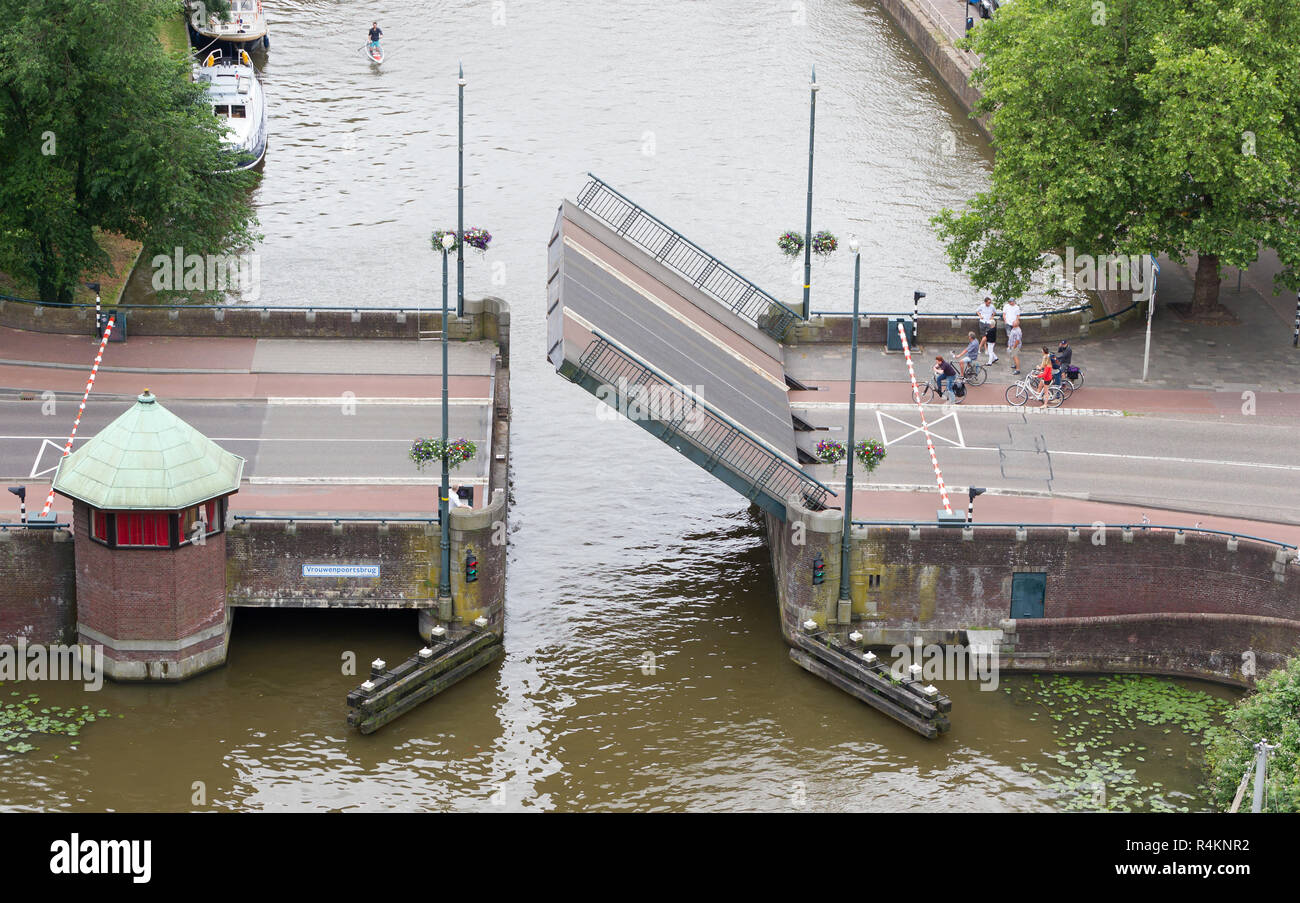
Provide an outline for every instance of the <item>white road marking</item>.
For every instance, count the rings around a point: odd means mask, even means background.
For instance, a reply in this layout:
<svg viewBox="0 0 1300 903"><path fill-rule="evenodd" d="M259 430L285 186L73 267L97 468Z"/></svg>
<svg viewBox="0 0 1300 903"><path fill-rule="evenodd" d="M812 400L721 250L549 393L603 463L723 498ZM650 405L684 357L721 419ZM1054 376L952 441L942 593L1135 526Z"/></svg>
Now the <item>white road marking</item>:
<svg viewBox="0 0 1300 903"><path fill-rule="evenodd" d="M910 436L923 431L923 427L882 412L877 409L876 414L879 431L882 436L882 440L886 446L897 443ZM956 411L952 411L933 421L927 421L932 436L956 447L965 448L964 438ZM935 433L934 427L943 421L951 418L956 428L958 437L956 441ZM884 422L885 418L911 428L908 432L890 439L887 435Z"/></svg>
<svg viewBox="0 0 1300 903"><path fill-rule="evenodd" d="M25 438L42 438L43 442L36 455L29 478L39 477L52 472L57 469L59 461L61 461L64 446L56 442L44 437L22 437ZM53 447L59 456L54 465L42 470L38 470L42 457L47 446Z"/></svg>
<svg viewBox="0 0 1300 903"><path fill-rule="evenodd" d="M441 402L437 397L363 397L349 398L340 395L321 397L268 397L265 404L276 406L312 406L358 404L392 406L439 406ZM447 406L490 406L494 401L490 398L450 398Z"/></svg>
<svg viewBox="0 0 1300 903"><path fill-rule="evenodd" d="M439 485L441 481L440 475L435 477L418 476L404 477L328 477L316 476L262 477L254 476L246 478L244 482L253 485L433 485ZM453 475L450 482L454 485L486 485L488 481L487 477L458 477Z"/></svg>

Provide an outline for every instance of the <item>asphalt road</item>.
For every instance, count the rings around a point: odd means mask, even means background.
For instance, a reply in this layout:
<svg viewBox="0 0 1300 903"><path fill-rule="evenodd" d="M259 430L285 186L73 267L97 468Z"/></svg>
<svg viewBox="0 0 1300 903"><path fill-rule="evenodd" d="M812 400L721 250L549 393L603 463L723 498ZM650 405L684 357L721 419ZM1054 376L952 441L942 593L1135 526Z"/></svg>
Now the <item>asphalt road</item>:
<svg viewBox="0 0 1300 903"><path fill-rule="evenodd" d="M1070 416L1018 411L984 412L930 405L926 411L944 481L961 496L969 485L1008 490L1024 490L1126 504L1300 524L1300 455L1296 452L1294 419L1228 418L1150 415L1132 416ZM912 432L921 422L914 405L875 410L859 404L856 430L858 438L885 439L890 454L871 479L872 484L935 486L935 477L922 432ZM820 438L846 438L847 405L793 409L795 414L830 430L797 434L800 446L811 452ZM814 468L823 481L842 485L844 472L835 475L827 465Z"/></svg>
<svg viewBox="0 0 1300 903"><path fill-rule="evenodd" d="M167 408L233 453L246 457L245 478L258 481L325 481L365 484L415 481L416 477L437 478L435 470L418 473L407 455L415 437L438 434L441 415L439 404L380 405L356 404L350 414L339 404L289 405L236 402L174 402ZM0 477L10 482L31 479L33 471L53 470L76 415L77 401L60 398L52 415L42 414L42 401L0 400ZM491 408L481 404L455 404L449 404L450 435L471 438L479 448L476 459L455 471L462 478L486 477L490 456ZM128 408L127 401L91 401L80 425L74 450Z"/></svg>

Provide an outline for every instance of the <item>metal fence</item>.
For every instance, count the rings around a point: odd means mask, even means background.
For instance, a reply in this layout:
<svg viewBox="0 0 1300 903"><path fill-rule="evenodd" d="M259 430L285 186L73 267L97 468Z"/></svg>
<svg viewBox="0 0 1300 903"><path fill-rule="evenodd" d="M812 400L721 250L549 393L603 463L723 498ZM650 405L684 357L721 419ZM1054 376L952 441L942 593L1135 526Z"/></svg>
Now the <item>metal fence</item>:
<svg viewBox="0 0 1300 903"><path fill-rule="evenodd" d="M399 523L439 524L439 517L420 517L386 516L375 515L371 516L311 516L290 514L270 515L236 515L231 515L232 522L279 522L283 523L312 522L320 522L341 525L345 523L376 523L380 524Z"/></svg>
<svg viewBox="0 0 1300 903"><path fill-rule="evenodd" d="M965 36L964 21L966 17L977 15L967 4L966 8L962 28L958 29L941 13L932 0L919 0L920 4L925 7L928 15L954 43ZM947 0L955 5L958 0Z"/></svg>
<svg viewBox="0 0 1300 903"><path fill-rule="evenodd" d="M577 197L578 207L601 221L714 299L779 341L792 324L802 319L800 315L704 250L590 173L590 180Z"/></svg>
<svg viewBox="0 0 1300 903"><path fill-rule="evenodd" d="M710 471L720 465L740 477L750 486L750 498L763 493L783 504L788 497L797 493L811 510L822 510L832 491L773 448L692 393L686 391L598 332L580 358L577 379L588 372L610 388L623 413L639 422L653 421L659 429L649 430L670 445L680 437L704 454L701 466Z"/></svg>

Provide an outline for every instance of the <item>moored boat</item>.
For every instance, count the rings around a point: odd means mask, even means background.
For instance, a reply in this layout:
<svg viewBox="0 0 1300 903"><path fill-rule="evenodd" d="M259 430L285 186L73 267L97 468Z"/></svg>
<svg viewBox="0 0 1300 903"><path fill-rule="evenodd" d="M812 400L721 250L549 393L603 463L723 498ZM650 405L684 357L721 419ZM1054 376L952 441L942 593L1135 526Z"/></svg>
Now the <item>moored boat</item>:
<svg viewBox="0 0 1300 903"><path fill-rule="evenodd" d="M231 168L252 168L263 159L268 138L266 105L263 89L256 75L251 59L245 50L238 51L238 59L223 59L220 50L208 54L202 66L195 66L194 80L205 85L214 115L223 121L227 131L223 140L233 158Z"/></svg>
<svg viewBox="0 0 1300 903"><path fill-rule="evenodd" d="M205 43L213 41L220 41L249 46L259 43L264 47L269 47L269 36L261 0L229 0L230 11L226 21L222 21L219 15L209 10L202 0L187 0L188 12L187 20L192 39Z"/></svg>

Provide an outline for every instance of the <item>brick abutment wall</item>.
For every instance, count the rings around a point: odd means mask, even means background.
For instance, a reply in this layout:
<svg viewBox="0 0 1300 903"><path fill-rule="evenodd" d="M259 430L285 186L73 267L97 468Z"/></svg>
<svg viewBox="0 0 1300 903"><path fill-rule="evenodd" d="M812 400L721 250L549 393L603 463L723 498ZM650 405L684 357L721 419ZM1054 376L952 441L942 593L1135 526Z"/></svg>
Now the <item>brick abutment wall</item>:
<svg viewBox="0 0 1300 903"><path fill-rule="evenodd" d="M1002 667L1049 671L1131 671L1191 676L1246 686L1300 648L1300 569L1293 551L1262 543L1188 531L1179 538L1171 531L1140 531L1081 529L1074 540L1065 529L975 528L968 540L960 528L889 526L855 528L850 559L851 614L838 606L841 512L811 512L792 503L785 523L769 515L768 533L786 638L808 619L842 632L861 631L869 645L890 646L920 637L927 643L964 643L969 628L1003 629ZM1012 584L1016 573L1046 575L1042 617L1011 619ZM812 585L812 561L820 553L825 563L825 583Z"/></svg>
<svg viewBox="0 0 1300 903"><path fill-rule="evenodd" d="M13 529L0 532L0 643L14 643L21 637L30 643L49 644L76 643L76 589L74 544L67 529L43 530Z"/></svg>

